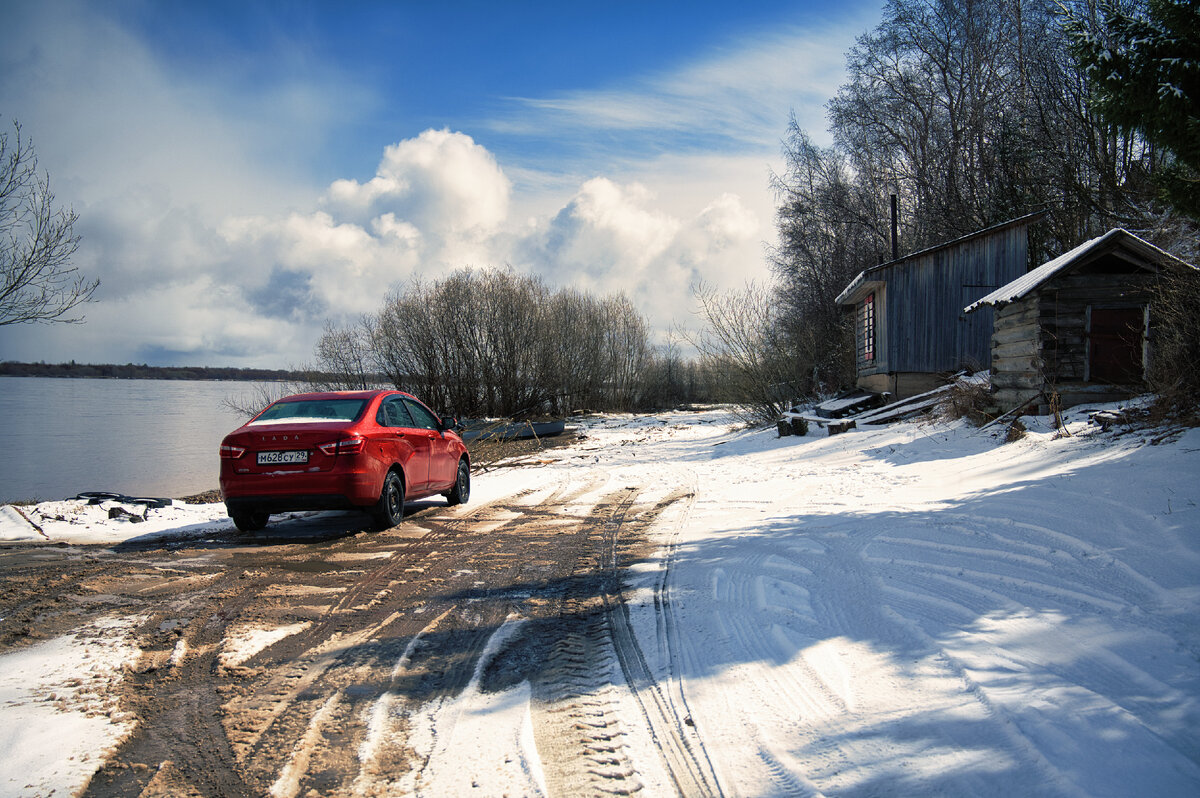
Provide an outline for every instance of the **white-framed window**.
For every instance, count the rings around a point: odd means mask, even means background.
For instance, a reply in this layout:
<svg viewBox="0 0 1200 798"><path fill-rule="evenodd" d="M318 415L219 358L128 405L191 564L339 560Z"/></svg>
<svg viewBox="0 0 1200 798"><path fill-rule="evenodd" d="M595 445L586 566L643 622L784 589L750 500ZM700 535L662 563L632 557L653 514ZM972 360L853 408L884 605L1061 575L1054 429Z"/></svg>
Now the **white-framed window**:
<svg viewBox="0 0 1200 798"><path fill-rule="evenodd" d="M859 308L859 360L872 363L876 357L876 314L875 293L873 292L866 296Z"/></svg>

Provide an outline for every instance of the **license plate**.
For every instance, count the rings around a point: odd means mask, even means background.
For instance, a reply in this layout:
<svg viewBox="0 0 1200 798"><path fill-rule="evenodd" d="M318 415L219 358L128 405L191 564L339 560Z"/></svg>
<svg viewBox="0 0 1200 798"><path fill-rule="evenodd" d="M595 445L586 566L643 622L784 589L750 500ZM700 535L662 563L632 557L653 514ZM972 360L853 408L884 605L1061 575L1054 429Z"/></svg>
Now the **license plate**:
<svg viewBox="0 0 1200 798"><path fill-rule="evenodd" d="M288 464L303 464L308 462L308 450L295 450L293 451L266 451L257 453L257 465L263 465Z"/></svg>

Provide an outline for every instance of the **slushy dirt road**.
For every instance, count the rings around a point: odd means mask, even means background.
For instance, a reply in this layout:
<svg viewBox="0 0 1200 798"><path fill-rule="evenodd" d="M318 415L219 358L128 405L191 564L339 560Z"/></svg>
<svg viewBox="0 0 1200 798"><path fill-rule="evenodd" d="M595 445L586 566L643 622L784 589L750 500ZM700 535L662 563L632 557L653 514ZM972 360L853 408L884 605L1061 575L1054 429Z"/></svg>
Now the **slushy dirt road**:
<svg viewBox="0 0 1200 798"><path fill-rule="evenodd" d="M486 695L529 684L530 727L549 794L631 794L642 788L637 766L628 760L628 735L649 736L662 761L650 765L683 794L713 794L719 789L694 731L653 678L631 630L621 595L623 571L649 554L645 531L669 506L694 500L685 490L648 502L636 485L615 489L599 471L584 471L572 479L486 504L451 509L436 501L409 504L406 522L385 532L371 532L364 516L327 514L277 521L253 538L230 531L201 540L95 546L1 548L3 650L24 645L23 637L50 638L112 614L140 619L135 638L142 653L119 684L118 710L134 729L92 777L85 796L260 796L421 794L428 761L453 733L454 712L429 723L428 714L471 689ZM635 700L633 713L607 694L615 683Z"/></svg>

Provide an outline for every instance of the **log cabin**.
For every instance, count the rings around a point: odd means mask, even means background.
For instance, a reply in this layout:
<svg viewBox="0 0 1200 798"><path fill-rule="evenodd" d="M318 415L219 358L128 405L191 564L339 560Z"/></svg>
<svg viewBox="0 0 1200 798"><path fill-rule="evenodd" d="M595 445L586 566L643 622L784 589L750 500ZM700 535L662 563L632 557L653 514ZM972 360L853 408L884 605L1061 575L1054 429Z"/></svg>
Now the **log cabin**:
<svg viewBox="0 0 1200 798"><path fill-rule="evenodd" d="M1165 269L1195 269L1191 265L1119 227L1074 248L964 307L966 315L989 311L994 321L990 357L991 380L997 409L1003 412L1025 404L1044 414L1055 404L1066 407L1090 401L1114 401L1145 392L1154 324L1152 297L1158 275Z"/></svg>

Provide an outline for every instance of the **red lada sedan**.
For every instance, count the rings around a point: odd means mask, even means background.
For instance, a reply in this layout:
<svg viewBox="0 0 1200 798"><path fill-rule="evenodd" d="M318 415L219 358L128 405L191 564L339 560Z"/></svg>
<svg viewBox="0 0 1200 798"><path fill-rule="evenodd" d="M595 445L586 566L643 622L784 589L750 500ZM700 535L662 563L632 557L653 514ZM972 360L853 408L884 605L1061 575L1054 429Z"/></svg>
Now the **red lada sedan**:
<svg viewBox="0 0 1200 798"><path fill-rule="evenodd" d="M441 419L413 396L399 391L380 390L297 394L279 400L223 439L220 449L220 487L227 511L239 530L247 532L264 528L271 513L299 510L363 509L371 514L380 528L390 528L402 521L405 501L442 493L451 505L467 502L470 490L469 456L461 437L450 428L456 425L454 418Z"/></svg>

